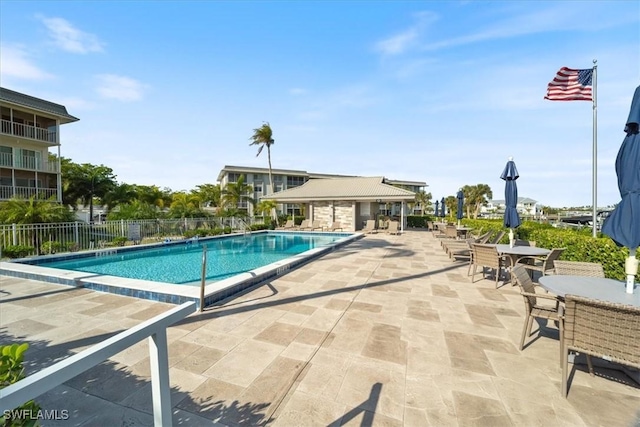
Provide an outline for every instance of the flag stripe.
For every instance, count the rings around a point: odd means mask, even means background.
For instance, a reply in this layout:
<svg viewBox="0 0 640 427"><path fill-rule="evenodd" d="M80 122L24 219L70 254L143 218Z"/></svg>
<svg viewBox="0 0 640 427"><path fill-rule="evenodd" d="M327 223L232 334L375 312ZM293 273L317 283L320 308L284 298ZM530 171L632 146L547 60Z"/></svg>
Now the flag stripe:
<svg viewBox="0 0 640 427"><path fill-rule="evenodd" d="M592 84L593 69L571 69L566 67L562 67L553 79L548 85L546 99L556 101L593 101Z"/></svg>

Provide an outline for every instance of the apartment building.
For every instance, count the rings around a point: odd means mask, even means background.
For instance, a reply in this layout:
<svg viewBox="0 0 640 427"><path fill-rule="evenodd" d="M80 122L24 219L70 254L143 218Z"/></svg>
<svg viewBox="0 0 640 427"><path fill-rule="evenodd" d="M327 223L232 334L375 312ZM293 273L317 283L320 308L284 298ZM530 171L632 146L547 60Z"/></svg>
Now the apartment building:
<svg viewBox="0 0 640 427"><path fill-rule="evenodd" d="M34 196L45 199L54 197L58 202L62 201L60 158L60 125L74 122L80 120L69 114L64 106L48 101L0 87L0 109L1 115L0 138L0 200L6 200L16 196L28 198ZM50 150L55 150L56 159L49 158Z"/></svg>
<svg viewBox="0 0 640 427"><path fill-rule="evenodd" d="M217 180L222 189L229 183L236 183L240 176L244 176L244 182L253 187L253 199L258 200L263 196L301 186L310 179L337 178L354 178L359 177L354 175L343 175L309 172L302 170L272 169L274 189L272 189L269 180L269 168L264 168L225 165L219 174ZM393 186L397 186L413 192L424 190L427 185L426 182L385 179L385 183ZM276 210L280 213L291 215L301 215L300 204L282 203L277 206ZM401 207L399 203L380 203L380 212L389 215L399 215ZM246 209L249 215L254 215L253 205L244 201L238 208ZM422 211L419 205L412 208L418 212Z"/></svg>

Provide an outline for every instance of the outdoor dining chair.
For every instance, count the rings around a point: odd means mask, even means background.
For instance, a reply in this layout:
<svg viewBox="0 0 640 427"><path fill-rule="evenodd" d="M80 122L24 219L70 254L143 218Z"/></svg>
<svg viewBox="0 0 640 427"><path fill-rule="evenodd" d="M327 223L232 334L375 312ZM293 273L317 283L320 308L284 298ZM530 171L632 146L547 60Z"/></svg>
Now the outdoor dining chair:
<svg viewBox="0 0 640 427"><path fill-rule="evenodd" d="M506 271L510 266L511 262L509 256L500 255L495 245L475 244L472 244L473 253L472 256L473 270L471 276L472 284L474 281L478 265L482 268L482 274L485 279L485 270L486 268L494 270L496 288L498 288L498 281L502 270Z"/></svg>
<svg viewBox="0 0 640 427"><path fill-rule="evenodd" d="M531 335L531 330L534 319L553 320L560 323L560 318L558 310L559 304L557 297L549 294L538 294L535 290L535 286L523 265L516 265L512 270L512 274L515 278L524 299L526 313L526 317L522 332L519 349L523 350L525 339ZM560 364L563 360L562 344L563 336L563 330L559 324L560 342ZM538 303L538 298L543 299L551 300L555 302L554 306L546 305L542 305Z"/></svg>
<svg viewBox="0 0 640 427"><path fill-rule="evenodd" d="M496 244L500 243L500 242L505 235L506 234L505 231L500 231L490 239L487 243L492 244Z"/></svg>
<svg viewBox="0 0 640 427"><path fill-rule="evenodd" d="M525 256L518 259L518 263L523 265L529 272L531 277L533 278L533 272L539 272L543 276L554 272L554 268L555 262L566 248L553 248L549 254L545 256Z"/></svg>
<svg viewBox="0 0 640 427"><path fill-rule="evenodd" d="M571 261L560 261L558 260L554 262L555 274L560 275L570 275L605 278L605 274L602 265L598 263Z"/></svg>
<svg viewBox="0 0 640 427"><path fill-rule="evenodd" d="M640 307L611 303L573 295L565 295L565 307L560 307L559 313L562 320L561 327L562 356L561 360L562 372L562 395L566 398L568 391L568 356L570 351L578 352L587 356L587 362L590 374L594 376L593 366L591 362L590 356L594 356L616 363L640 369L640 313Z"/></svg>

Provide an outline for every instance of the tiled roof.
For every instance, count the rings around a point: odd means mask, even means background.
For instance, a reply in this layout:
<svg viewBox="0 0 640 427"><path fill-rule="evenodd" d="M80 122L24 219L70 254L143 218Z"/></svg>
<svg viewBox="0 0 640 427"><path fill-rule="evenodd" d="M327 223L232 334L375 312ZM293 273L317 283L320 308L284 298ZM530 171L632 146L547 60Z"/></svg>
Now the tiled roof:
<svg viewBox="0 0 640 427"><path fill-rule="evenodd" d="M0 87L0 101L4 101L10 103L30 108L39 111L48 113L57 116L63 124L78 121L79 119L69 114L68 113L65 106L48 101Z"/></svg>
<svg viewBox="0 0 640 427"><path fill-rule="evenodd" d="M383 183L384 177L351 177L347 178L311 179L301 186L268 195L261 198L283 202L290 202L320 200L365 200L374 201L378 200L385 201L411 201L415 199L415 193L407 190Z"/></svg>

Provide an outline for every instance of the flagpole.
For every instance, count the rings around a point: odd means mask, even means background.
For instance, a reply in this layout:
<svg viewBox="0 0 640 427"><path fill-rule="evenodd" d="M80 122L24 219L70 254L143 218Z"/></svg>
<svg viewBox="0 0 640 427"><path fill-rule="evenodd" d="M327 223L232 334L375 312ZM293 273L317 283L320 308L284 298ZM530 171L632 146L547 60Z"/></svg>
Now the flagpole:
<svg viewBox="0 0 640 427"><path fill-rule="evenodd" d="M593 60L593 69L592 78L593 94L592 98L593 104L593 150L592 157L593 155L592 163L593 167L592 174L593 179L592 188L592 203L593 217L592 234L594 238L597 236L597 58Z"/></svg>

